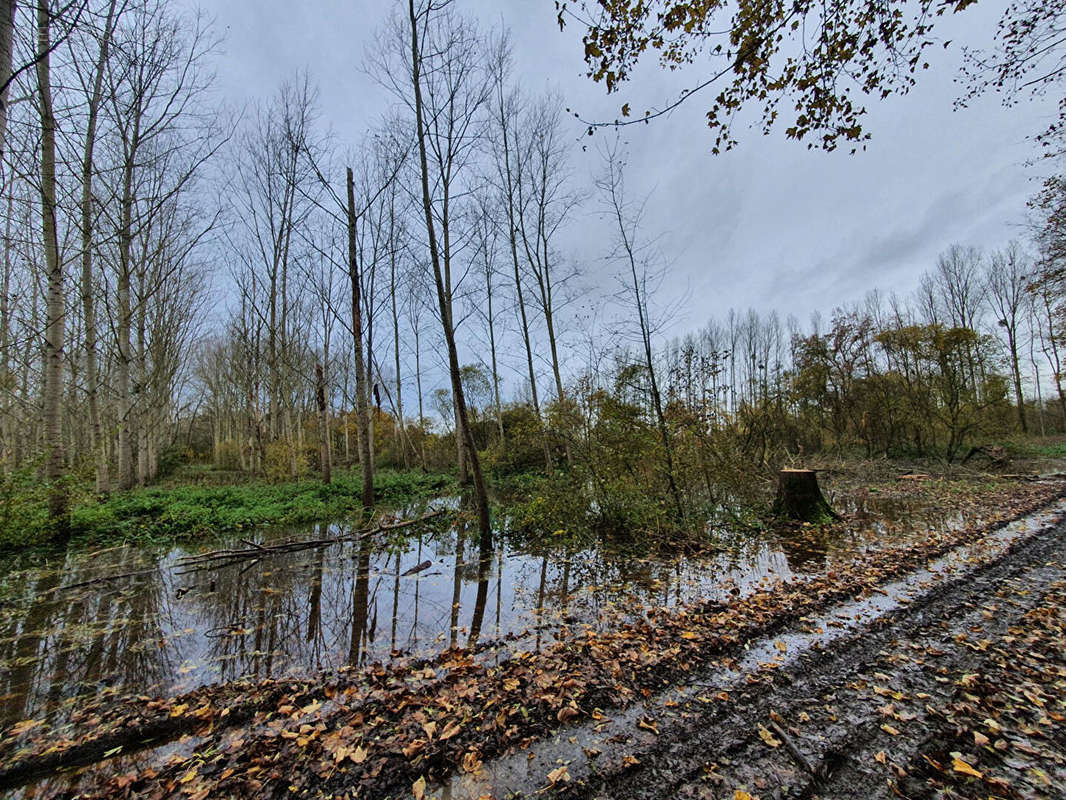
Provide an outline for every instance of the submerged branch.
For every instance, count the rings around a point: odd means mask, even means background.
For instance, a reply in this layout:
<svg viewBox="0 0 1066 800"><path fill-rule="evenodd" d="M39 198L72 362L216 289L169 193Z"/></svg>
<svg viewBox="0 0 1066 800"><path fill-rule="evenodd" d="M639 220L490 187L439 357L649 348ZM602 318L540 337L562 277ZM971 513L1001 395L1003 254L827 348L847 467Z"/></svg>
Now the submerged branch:
<svg viewBox="0 0 1066 800"><path fill-rule="evenodd" d="M378 534L408 527L431 520L444 514L446 510L440 509L412 519L378 525L378 526L338 536L300 541L287 541L272 545L260 545L253 542L240 540L251 547L244 549L221 549L178 559L179 566L186 568L176 574L185 574L214 569L219 569L251 559L258 559L271 554L288 553L328 546L340 543L354 541Z"/></svg>

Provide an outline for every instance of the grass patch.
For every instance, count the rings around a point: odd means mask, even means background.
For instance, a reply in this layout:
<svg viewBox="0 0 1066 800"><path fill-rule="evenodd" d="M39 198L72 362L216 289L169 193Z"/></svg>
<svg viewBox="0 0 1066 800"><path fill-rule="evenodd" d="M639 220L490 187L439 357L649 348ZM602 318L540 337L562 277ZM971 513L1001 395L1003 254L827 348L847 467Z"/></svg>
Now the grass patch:
<svg viewBox="0 0 1066 800"><path fill-rule="evenodd" d="M294 525L340 518L361 510L361 477L357 471L336 473L328 486L316 480L276 484L257 482L223 486L201 485L177 485L134 490L115 494L103 500L84 498L75 501L70 518L71 535L79 539L96 540L130 539L153 540L181 538L205 534L232 532L261 527ZM15 547L46 543L51 537L42 493L24 485L12 485L0 500L0 547ZM375 493L377 501L396 504L455 489L453 478L448 475L382 470L375 476Z"/></svg>

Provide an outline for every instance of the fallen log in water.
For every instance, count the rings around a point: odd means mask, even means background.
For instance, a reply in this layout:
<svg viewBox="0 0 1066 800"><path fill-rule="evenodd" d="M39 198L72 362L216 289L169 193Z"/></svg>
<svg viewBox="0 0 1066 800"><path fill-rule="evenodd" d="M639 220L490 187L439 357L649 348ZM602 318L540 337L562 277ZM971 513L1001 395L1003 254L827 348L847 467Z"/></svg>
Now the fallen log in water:
<svg viewBox="0 0 1066 800"><path fill-rule="evenodd" d="M178 566L183 569L175 573L181 575L202 571L222 568L251 559L258 559L271 554L290 553L358 540L382 533L400 529L426 522L444 514L445 510L441 509L412 519L380 524L373 528L364 529L339 536L308 540L292 540L270 545L261 545L243 539L240 541L251 546L244 549L221 549L191 556L185 556L178 559Z"/></svg>

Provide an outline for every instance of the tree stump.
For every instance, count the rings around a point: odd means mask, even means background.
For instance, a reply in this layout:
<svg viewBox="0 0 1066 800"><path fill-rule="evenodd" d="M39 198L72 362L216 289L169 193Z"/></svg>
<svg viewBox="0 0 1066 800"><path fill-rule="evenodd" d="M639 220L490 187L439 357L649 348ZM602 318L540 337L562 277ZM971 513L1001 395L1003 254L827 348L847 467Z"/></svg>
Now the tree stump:
<svg viewBox="0 0 1066 800"><path fill-rule="evenodd" d="M815 470L799 469L782 469L779 473L778 490L773 509L775 515L795 520L813 523L822 523L839 519L839 515L832 509L820 491Z"/></svg>

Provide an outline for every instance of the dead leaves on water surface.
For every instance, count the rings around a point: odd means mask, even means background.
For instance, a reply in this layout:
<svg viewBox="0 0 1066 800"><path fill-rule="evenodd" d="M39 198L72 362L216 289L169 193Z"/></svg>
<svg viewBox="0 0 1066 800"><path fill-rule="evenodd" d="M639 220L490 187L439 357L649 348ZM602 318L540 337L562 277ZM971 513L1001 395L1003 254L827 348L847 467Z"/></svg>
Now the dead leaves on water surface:
<svg viewBox="0 0 1066 800"><path fill-rule="evenodd" d="M191 754L120 777L104 777L86 796L156 798L178 793L280 797L313 789L314 793L356 791L426 794L426 781L441 778L457 765L465 772L476 772L484 759L527 744L556 727L594 715L597 708L622 707L651 694L667 681L677 679L745 640L818 611L830 603L873 588L974 537L972 530L931 533L926 540L898 548L869 552L810 580L781 583L725 604L711 603L679 610L653 609L643 621L608 631L584 630L537 653L519 653L498 666L486 665L462 650L445 653L424 671L376 666L361 674L342 675L328 683L269 681L242 689L248 719L239 734L226 734L225 722L214 687L170 701L158 701L157 714L199 718L202 726ZM1004 518L1046 503L1056 488L1031 486L1015 506L999 511ZM33 743L34 725L19 729L27 754L55 745L46 739ZM772 748L781 744L769 729L761 728L758 735ZM637 725L652 734L660 732L655 721L644 717ZM550 786L570 778L565 769L547 780Z"/></svg>

